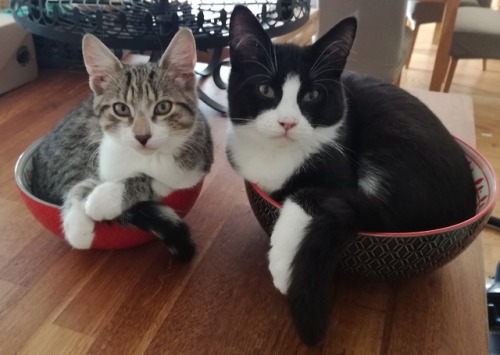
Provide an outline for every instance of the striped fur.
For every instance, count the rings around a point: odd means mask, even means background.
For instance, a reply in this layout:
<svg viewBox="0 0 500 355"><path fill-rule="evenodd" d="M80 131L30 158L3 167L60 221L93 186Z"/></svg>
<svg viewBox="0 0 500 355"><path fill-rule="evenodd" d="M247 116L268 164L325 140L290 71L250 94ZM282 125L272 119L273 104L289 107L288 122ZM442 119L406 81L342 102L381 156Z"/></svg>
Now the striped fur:
<svg viewBox="0 0 500 355"><path fill-rule="evenodd" d="M165 208L151 204L175 190L195 186L208 172L213 160L212 141L208 124L198 111L194 72L196 54L193 35L187 30L182 28L172 41L159 62L131 66L122 64L98 39L90 35L85 36L83 42L83 53L93 95L84 101L64 118L53 131L44 137L33 159L34 165L31 188L34 195L46 201L63 206L62 218L67 241L74 247L83 249L91 247L93 238L93 226L95 221L116 219L118 222L151 231L165 240L164 231L179 231L181 239L186 239L179 245L175 245L179 238L168 238L168 246L181 259L187 260L195 253L188 228L173 211L161 212ZM148 210L151 216L142 217Z"/></svg>

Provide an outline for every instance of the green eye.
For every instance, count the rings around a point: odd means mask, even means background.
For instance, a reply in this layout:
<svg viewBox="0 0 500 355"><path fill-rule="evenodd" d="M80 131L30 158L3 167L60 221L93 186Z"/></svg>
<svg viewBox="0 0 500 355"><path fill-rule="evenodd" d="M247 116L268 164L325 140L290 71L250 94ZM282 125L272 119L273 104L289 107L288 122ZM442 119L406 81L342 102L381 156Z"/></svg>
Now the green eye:
<svg viewBox="0 0 500 355"><path fill-rule="evenodd" d="M131 116L131 112L129 108L126 104L122 103L114 103L112 107L115 114L116 115L122 117L129 117Z"/></svg>
<svg viewBox="0 0 500 355"><path fill-rule="evenodd" d="M319 98L320 94L318 90L313 90L308 92L304 95L303 100L304 102L308 102L308 103L316 101Z"/></svg>
<svg viewBox="0 0 500 355"><path fill-rule="evenodd" d="M164 100L165 101L161 101L155 106L154 113L158 115L164 115L169 113L172 107L172 105L170 101Z"/></svg>
<svg viewBox="0 0 500 355"><path fill-rule="evenodd" d="M258 88L261 95L267 98L274 98L275 96L275 95L274 91L270 85L266 84L261 84Z"/></svg>

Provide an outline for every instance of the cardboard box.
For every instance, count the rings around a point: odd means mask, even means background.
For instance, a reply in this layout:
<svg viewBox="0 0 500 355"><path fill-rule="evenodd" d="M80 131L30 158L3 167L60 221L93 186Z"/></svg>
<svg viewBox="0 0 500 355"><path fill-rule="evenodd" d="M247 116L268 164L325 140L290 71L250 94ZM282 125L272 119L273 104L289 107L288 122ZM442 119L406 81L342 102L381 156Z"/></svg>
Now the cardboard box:
<svg viewBox="0 0 500 355"><path fill-rule="evenodd" d="M0 13L0 95L17 87L27 83L35 79L38 73L36 61L36 56L33 42L32 35L17 24L11 14Z"/></svg>

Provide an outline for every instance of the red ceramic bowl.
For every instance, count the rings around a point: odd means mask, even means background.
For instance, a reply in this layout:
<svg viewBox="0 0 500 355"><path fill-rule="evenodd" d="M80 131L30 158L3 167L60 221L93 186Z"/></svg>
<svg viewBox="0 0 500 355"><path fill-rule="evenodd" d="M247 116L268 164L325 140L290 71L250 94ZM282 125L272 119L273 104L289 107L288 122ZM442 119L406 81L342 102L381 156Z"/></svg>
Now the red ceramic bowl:
<svg viewBox="0 0 500 355"><path fill-rule="evenodd" d="M45 227L60 238L64 238L60 214L61 207L44 201L32 195L30 191L30 175L32 167L32 156L40 142L38 140L28 148L19 158L15 167L15 177L17 185L22 197L28 208L37 220ZM95 237L92 246L93 249L120 249L134 247L151 241L156 238L153 234L131 227L127 227L111 222L97 222L95 228ZM202 187L203 181L190 189L179 190L164 198L162 202L176 211L180 217L184 217L190 210L196 201L200 193Z"/></svg>
<svg viewBox="0 0 500 355"><path fill-rule="evenodd" d="M430 271L444 265L460 254L477 236L486 224L495 204L497 192L496 177L493 168L481 154L465 143L457 139L464 150L472 171L476 186L477 194L477 212L475 216L458 224L434 230L405 233L388 233L360 232L355 240L347 247L346 252L340 263L339 271L343 274L369 280L387 280L404 278ZM281 205L272 199L255 184L245 181L246 192L253 212L263 229L269 236L278 217Z"/></svg>

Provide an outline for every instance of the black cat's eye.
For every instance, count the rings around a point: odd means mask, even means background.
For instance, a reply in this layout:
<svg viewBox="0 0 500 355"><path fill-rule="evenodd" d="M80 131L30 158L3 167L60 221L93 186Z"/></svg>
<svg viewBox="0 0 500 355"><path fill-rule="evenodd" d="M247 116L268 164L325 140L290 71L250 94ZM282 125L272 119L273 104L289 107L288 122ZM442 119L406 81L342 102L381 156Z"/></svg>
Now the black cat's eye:
<svg viewBox="0 0 500 355"><path fill-rule="evenodd" d="M154 113L157 115L164 115L169 113L172 107L172 103L166 100L162 101L161 101L155 106Z"/></svg>
<svg viewBox="0 0 500 355"><path fill-rule="evenodd" d="M260 84L258 88L261 95L267 98L274 98L275 96L274 90L273 89L270 85L266 84Z"/></svg>
<svg viewBox="0 0 500 355"><path fill-rule="evenodd" d="M131 112L129 108L126 104L122 103L116 103L112 105L113 109L113 110L116 115L122 117L129 117L131 116Z"/></svg>
<svg viewBox="0 0 500 355"><path fill-rule="evenodd" d="M311 103L314 102L319 99L320 95L320 92L317 90L311 90L305 94L302 100L303 100L303 102Z"/></svg>

